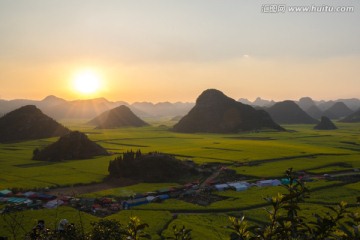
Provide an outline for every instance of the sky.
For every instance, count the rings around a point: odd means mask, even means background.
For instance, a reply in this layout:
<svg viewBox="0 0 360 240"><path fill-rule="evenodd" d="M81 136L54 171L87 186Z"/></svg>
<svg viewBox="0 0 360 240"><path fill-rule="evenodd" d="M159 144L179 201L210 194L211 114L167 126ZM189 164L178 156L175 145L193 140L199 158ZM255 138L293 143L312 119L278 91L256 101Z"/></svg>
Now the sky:
<svg viewBox="0 0 360 240"><path fill-rule="evenodd" d="M160 102L193 101L204 89L215 88L236 99L245 98L253 100L257 97L276 100L296 99L307 95L317 100L360 97L360 1L304 0L299 1L215 0L37 0L0 0L0 99L26 98L39 100L51 94L68 100L101 97L111 100ZM85 94L73 88L77 74L84 71L92 71L100 81L100 88L95 93ZM353 12L290 12L290 6L354 6ZM279 13L265 12L269 4L286 5L286 11Z"/></svg>

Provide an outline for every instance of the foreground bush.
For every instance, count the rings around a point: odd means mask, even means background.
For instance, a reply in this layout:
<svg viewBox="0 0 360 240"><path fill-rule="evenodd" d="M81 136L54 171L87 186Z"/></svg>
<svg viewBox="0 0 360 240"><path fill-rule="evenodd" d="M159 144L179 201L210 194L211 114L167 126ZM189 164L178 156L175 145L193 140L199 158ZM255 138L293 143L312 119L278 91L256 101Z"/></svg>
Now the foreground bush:
<svg viewBox="0 0 360 240"><path fill-rule="evenodd" d="M289 180L289 184L283 186L287 189L287 194L278 194L278 196L265 199L271 205L271 209L266 209L269 219L269 223L264 226L256 226L250 228L244 217L240 218L230 217L231 226L228 227L234 231L230 238L233 240L266 240L279 239L283 240L310 239L308 240L339 239L347 240L356 239L360 239L360 215L357 213L353 213L347 210L347 205L344 201L333 207L328 205L329 212L324 216L314 213L314 219L309 221L299 214L301 210L299 203L303 203L308 196L309 192L302 181L298 180L291 168L286 171L286 176Z"/></svg>

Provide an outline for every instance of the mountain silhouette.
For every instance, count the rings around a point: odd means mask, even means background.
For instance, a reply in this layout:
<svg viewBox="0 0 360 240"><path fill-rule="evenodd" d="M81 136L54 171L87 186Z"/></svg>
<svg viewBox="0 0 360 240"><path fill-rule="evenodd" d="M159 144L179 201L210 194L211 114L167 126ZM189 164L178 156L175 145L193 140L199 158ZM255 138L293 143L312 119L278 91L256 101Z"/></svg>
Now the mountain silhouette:
<svg viewBox="0 0 360 240"><path fill-rule="evenodd" d="M118 106L123 105L127 106L131 109L133 113L142 118L147 117L172 117L180 115L183 116L187 114L195 104L191 102L174 102L176 103L164 102L155 103L147 102L137 102L130 104L123 101L110 101L105 98L100 98L68 101L53 95L50 95L41 100L18 99L10 100L6 100L0 99L0 116L26 105L34 105L47 115L54 119L91 119L106 111L110 110ZM321 111L324 111L331 107L335 102L344 102L351 110L356 111L360 106L360 100L356 98L349 99L340 99L333 101L314 101ZM240 102L256 107L271 107L275 102L271 100L265 100L258 97L254 102L244 99L239 99Z"/></svg>
<svg viewBox="0 0 360 240"><path fill-rule="evenodd" d="M148 124L135 115L127 106L122 105L120 106L115 108L111 110L105 112L101 114L97 117L88 122L90 123L88 124L92 124L97 126L97 128L102 129L121 128L122 127L138 127L147 126Z"/></svg>
<svg viewBox="0 0 360 240"><path fill-rule="evenodd" d="M301 109L294 101L287 100L285 101L276 103L276 104L269 108L265 109L270 115L275 122L279 124L313 124L318 123L318 121L309 116L306 112Z"/></svg>
<svg viewBox="0 0 360 240"><path fill-rule="evenodd" d="M323 116L323 112L315 105L310 106L307 110L304 111L308 114L308 115L315 119L319 119Z"/></svg>
<svg viewBox="0 0 360 240"><path fill-rule="evenodd" d="M284 130L278 124L274 123L270 116L264 110L256 110L251 106L243 104L232 99L223 94L221 91L214 89L207 89L197 99L195 105L186 116L183 117L178 123L174 125L173 130L177 132L191 133L198 132L221 133L233 133L245 131L264 129Z"/></svg>
<svg viewBox="0 0 360 240"><path fill-rule="evenodd" d="M259 97L257 97L252 104L252 105L262 107L268 107L273 105L274 104L276 103L272 100L266 100Z"/></svg>
<svg viewBox="0 0 360 240"><path fill-rule="evenodd" d="M333 130L337 129L337 128L333 122L327 117L326 116L322 116L321 119L320 123L317 124L314 128L314 129L319 130Z"/></svg>
<svg viewBox="0 0 360 240"><path fill-rule="evenodd" d="M249 100L245 98L241 98L237 100L239 101L237 102L240 102L247 105L252 105L252 102Z"/></svg>
<svg viewBox="0 0 360 240"><path fill-rule="evenodd" d="M179 116L176 116L170 119L172 120L169 121L176 121L176 122L182 119L183 116L177 115Z"/></svg>
<svg viewBox="0 0 360 240"><path fill-rule="evenodd" d="M353 111L346 105L342 102L336 102L329 108L325 111L324 111L323 115L326 116L331 119L338 119L349 115L353 113Z"/></svg>
<svg viewBox="0 0 360 240"><path fill-rule="evenodd" d="M46 115L34 105L28 105L8 113L0 119L0 142L16 142L20 141L47 138L61 136L67 134L70 130L66 128L51 118Z"/></svg>
<svg viewBox="0 0 360 240"><path fill-rule="evenodd" d="M345 119L340 120L340 122L351 123L360 122L360 107L357 111L351 114L344 118Z"/></svg>
<svg viewBox="0 0 360 240"><path fill-rule="evenodd" d="M315 105L316 105L314 101L313 102L312 98L308 97L304 97L300 98L297 104L299 105L299 107L305 111L306 111L311 107Z"/></svg>
<svg viewBox="0 0 360 240"><path fill-rule="evenodd" d="M79 159L87 159L91 158L95 156L104 155L109 155L107 151L104 148L88 139L88 138L85 134L78 131L74 131L60 137L58 141L48 146L41 150L36 149L34 152L33 160L54 161L70 160Z"/></svg>

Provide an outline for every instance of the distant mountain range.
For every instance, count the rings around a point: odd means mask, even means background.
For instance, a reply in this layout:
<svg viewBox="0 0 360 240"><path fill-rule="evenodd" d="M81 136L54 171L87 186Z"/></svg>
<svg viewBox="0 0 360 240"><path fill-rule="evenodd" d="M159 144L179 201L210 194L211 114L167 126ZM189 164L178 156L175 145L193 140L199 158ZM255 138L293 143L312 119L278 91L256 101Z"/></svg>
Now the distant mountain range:
<svg viewBox="0 0 360 240"><path fill-rule="evenodd" d="M176 103L164 102L155 103L147 102L137 102L130 104L123 101L110 101L104 98L100 98L81 100L68 101L64 99L51 95L41 100L16 99L14 100L0 100L0 116L26 105L34 105L47 115L55 119L91 119L106 111L110 110L122 105L129 107L132 112L141 118L151 118L185 116L195 105L195 103L185 102L174 102ZM342 99L327 101L316 101L307 96L294 102L304 111L313 118L320 119L324 112L331 108L336 103L344 103L339 105L330 113L324 114L333 119L345 117L344 113L349 113L346 116L356 111L360 108L360 99L355 98L347 99ZM238 101L245 104L250 105L256 108L268 108L274 105L276 102L272 100L268 100L258 97L253 102L243 98L239 99Z"/></svg>
<svg viewBox="0 0 360 240"><path fill-rule="evenodd" d="M323 100L316 101L309 97L302 97L298 101L294 101L305 111L307 111L310 107L314 105L318 107L321 111L324 111L328 109L332 106L337 102L342 102L349 108L353 111L359 110L360 106L360 99L356 98L343 99L331 100L327 101ZM257 97L253 102L245 98L240 98L238 101L243 103L246 104L258 107L269 107L275 104L276 102L272 100L268 100Z"/></svg>
<svg viewBox="0 0 360 240"><path fill-rule="evenodd" d="M259 97L258 97L252 102L245 98L240 98L238 101L244 104L251 105L257 107L269 107L275 104L275 101L271 100L266 100Z"/></svg>
<svg viewBox="0 0 360 240"><path fill-rule="evenodd" d="M331 119L341 119L353 113L360 108L360 99L355 98L345 99L332 100L328 101L320 100L322 101L316 101L309 97L303 97L296 101L292 101L295 103L308 115L312 118L319 120L323 115ZM255 101L252 102L247 99L243 98L239 99L240 102L254 106L255 108L270 109L275 105L279 103L277 103L272 100L265 100L258 97ZM291 107L288 106L288 108L279 110L279 115L289 115ZM277 119L276 117L272 116L275 121L281 123L283 119ZM288 122L287 120L284 122ZM295 105L292 106L295 107Z"/></svg>
<svg viewBox="0 0 360 240"><path fill-rule="evenodd" d="M178 102L174 103L166 102L155 103L147 102L136 102L132 104L122 101L111 102L104 98L100 98L84 100L79 100L69 101L53 96L49 96L40 101L33 100L22 99L8 100L0 100L0 114L3 115L9 112L26 105L35 105L42 111L49 116L55 119L91 119L106 111L110 110L119 106L124 105L128 107L139 117L172 117L180 115L185 115L194 105L194 103L188 103Z"/></svg>

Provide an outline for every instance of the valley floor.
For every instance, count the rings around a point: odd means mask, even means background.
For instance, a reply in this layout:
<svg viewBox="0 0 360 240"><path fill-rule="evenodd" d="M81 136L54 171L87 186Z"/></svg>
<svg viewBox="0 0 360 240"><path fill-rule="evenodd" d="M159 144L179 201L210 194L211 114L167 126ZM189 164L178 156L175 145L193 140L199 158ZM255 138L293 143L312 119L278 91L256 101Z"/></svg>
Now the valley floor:
<svg viewBox="0 0 360 240"><path fill-rule="evenodd" d="M242 176L242 180L279 179L283 177L286 169L291 167L296 171L302 171L314 176L323 176L307 184L311 191L310 198L302 205L306 217L311 218L313 212L325 212L324 204L333 205L343 200L357 208L357 199L360 195L360 180L356 176L360 168L360 124L345 124L337 123L339 129L334 131L314 131L311 125L293 125L285 126L290 132L256 132L226 135L208 134L182 134L169 131L167 126L136 128L129 128L113 130L95 130L86 125L76 124L69 126L72 130L79 130L87 133L88 137L112 152L112 156L100 157L92 159L53 163L46 163L31 160L33 150L38 147L42 147L57 140L49 139L8 144L0 144L0 189L11 189L16 191L41 190L49 188L51 194L75 195L86 198L122 197L179 186L179 183L137 183L133 182L107 183L102 182L108 174L107 169L109 162L118 154L131 149L135 150L139 149L143 152L157 151L176 155L179 159L190 159L199 164L212 163L223 165ZM230 190L212 193L222 199L205 206L173 198L161 202L137 206L126 211L120 211L104 218L117 219L125 223L129 216L137 215L150 225L148 231L154 239L161 239L169 234L173 224L192 228L194 239L222 239L226 239L230 231L223 227L229 225L228 216L244 214L252 223L260 223L268 220L263 218L266 214L263 209L265 205L264 197L273 196L283 191L283 187L254 187L242 192ZM88 228L91 222L98 220L96 216L68 207L61 207L57 209L45 209L21 212L25 229L31 229L37 219L44 219L50 224L54 224L62 218L66 218L78 225L83 220L83 225ZM8 230L4 226L4 222L0 219L0 235L6 234ZM171 126L171 122L158 124ZM323 174L333 175L331 179ZM0 203L0 209L5 206Z"/></svg>

